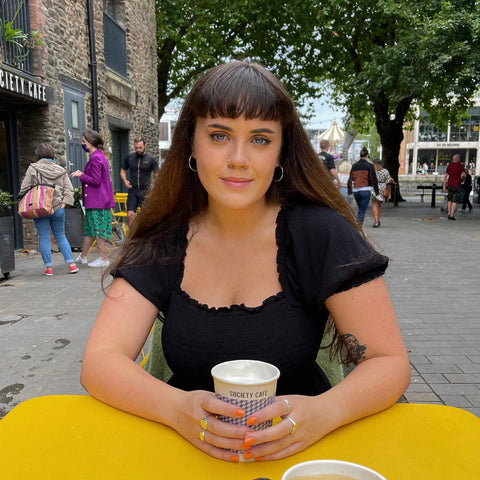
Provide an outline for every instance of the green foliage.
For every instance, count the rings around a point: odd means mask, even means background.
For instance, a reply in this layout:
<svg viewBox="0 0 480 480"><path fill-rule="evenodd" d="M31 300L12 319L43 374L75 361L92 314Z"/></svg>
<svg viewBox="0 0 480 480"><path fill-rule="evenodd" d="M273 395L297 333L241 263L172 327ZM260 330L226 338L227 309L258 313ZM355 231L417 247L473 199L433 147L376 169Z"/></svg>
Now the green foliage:
<svg viewBox="0 0 480 480"><path fill-rule="evenodd" d="M319 84L328 89L332 102L348 112L357 131L365 131L365 125L374 124L381 140L384 159L393 176L397 178L398 158L404 123L417 115L418 109L427 110L438 125L457 119L469 106L480 76L480 10L478 0L294 0L290 2L254 0L156 0L160 115L169 101L184 94L195 78L207 69L230 58L258 60L280 77L296 101L321 93Z"/></svg>
<svg viewBox="0 0 480 480"><path fill-rule="evenodd" d="M0 217L7 216L11 215L10 214L10 206L12 203L12 197L10 193L2 190L0 190Z"/></svg>
<svg viewBox="0 0 480 480"><path fill-rule="evenodd" d="M196 78L206 70L222 62L233 59L247 59L259 61L272 70L282 79L293 97L299 99L313 93L315 89L295 67L289 56L291 46L284 43L284 34L289 30L289 35L301 26L292 27L291 31L287 27L295 11L295 3L272 0L268 2L261 0L156 0L157 30L157 64L159 84L159 113L162 114L166 105L173 99L183 96Z"/></svg>
<svg viewBox="0 0 480 480"><path fill-rule="evenodd" d="M72 206L74 208L81 208L81 204L80 202L82 198L82 187L75 187L74 190L74 202Z"/></svg>

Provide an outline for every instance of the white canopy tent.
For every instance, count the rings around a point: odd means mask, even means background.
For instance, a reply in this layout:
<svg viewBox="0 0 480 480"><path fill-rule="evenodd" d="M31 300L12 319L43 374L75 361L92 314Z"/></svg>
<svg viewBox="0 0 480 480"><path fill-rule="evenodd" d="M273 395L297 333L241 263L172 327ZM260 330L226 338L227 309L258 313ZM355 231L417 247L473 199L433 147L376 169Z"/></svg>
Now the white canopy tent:
<svg viewBox="0 0 480 480"><path fill-rule="evenodd" d="M329 140L332 144L336 144L343 143L344 139L344 132L340 128L334 119L330 127L318 137L319 141L324 140Z"/></svg>

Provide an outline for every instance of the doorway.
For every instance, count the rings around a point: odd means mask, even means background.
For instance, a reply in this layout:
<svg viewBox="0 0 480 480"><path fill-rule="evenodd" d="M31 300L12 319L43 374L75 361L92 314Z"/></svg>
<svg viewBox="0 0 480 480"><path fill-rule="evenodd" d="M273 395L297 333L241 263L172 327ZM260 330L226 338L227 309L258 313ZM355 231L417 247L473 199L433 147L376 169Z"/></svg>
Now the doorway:
<svg viewBox="0 0 480 480"><path fill-rule="evenodd" d="M114 193L123 192L128 191L120 177L120 170L122 166L123 160L129 152L129 130L121 129L117 127L110 126L111 146L111 156L110 161L112 166L113 182L112 180Z"/></svg>
<svg viewBox="0 0 480 480"><path fill-rule="evenodd" d="M7 111L0 111L0 190L8 192L12 195L13 202L17 200L17 196L20 186L18 156L18 150L17 145L18 141L16 125L17 125L17 116L13 107ZM13 206L11 208L11 215L14 220L14 249L23 248L23 225L21 217L15 214L15 210Z"/></svg>

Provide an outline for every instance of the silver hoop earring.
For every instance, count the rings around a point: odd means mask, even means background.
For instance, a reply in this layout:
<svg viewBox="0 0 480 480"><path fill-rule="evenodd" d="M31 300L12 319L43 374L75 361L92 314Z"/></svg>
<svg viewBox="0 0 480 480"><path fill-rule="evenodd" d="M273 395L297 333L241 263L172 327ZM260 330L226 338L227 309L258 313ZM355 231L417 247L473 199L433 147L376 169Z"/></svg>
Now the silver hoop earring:
<svg viewBox="0 0 480 480"><path fill-rule="evenodd" d="M191 154L188 160L188 165L190 170L194 172L197 172L197 167L196 160Z"/></svg>
<svg viewBox="0 0 480 480"><path fill-rule="evenodd" d="M277 183L281 181L283 179L284 175L284 171L282 166L280 165L278 165L275 169L274 175L272 180ZM279 176L278 177L277 173L280 172Z"/></svg>

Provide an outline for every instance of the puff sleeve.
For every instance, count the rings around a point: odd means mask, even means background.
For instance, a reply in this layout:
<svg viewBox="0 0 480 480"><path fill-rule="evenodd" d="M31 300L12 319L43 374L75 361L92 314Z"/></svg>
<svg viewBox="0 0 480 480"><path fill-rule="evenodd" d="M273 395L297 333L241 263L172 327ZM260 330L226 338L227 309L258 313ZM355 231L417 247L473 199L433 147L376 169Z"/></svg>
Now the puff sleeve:
<svg viewBox="0 0 480 480"><path fill-rule="evenodd" d="M288 280L292 289L300 300L313 308L318 308L331 295L363 284L383 274L388 264L388 258L378 253L346 219L331 208L315 205L297 205L286 209L286 218L280 233L280 241L284 242L286 267Z"/></svg>

